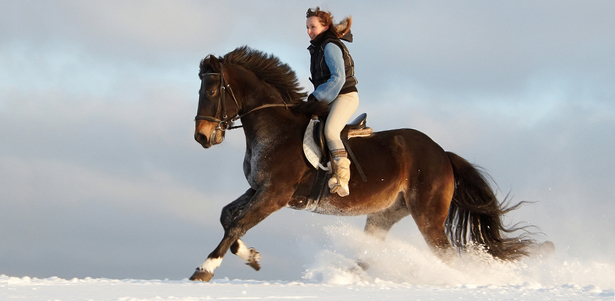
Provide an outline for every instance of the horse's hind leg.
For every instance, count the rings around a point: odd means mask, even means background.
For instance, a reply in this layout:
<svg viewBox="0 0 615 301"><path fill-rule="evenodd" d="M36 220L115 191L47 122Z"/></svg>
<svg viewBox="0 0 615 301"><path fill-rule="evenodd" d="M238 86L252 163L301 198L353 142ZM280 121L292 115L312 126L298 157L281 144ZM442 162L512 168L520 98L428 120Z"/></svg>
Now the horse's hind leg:
<svg viewBox="0 0 615 301"><path fill-rule="evenodd" d="M431 250L443 260L448 260L451 254L452 248L445 231L445 222L447 217L450 204L450 200L452 197L452 188L451 191L444 190L429 196L422 196L428 201L419 200L411 207L411 211L418 228Z"/></svg>
<svg viewBox="0 0 615 301"><path fill-rule="evenodd" d="M419 230L423 236L427 244L433 252L437 255L442 259L446 261L450 258L451 245L446 234L444 226L444 221L429 219L431 218L418 218L414 217Z"/></svg>
<svg viewBox="0 0 615 301"><path fill-rule="evenodd" d="M382 240L385 240L386 236L394 224L398 222L403 218L409 215L410 213L400 193L397 199L393 205L385 210L367 215L365 230L366 233Z"/></svg>
<svg viewBox="0 0 615 301"><path fill-rule="evenodd" d="M365 228L365 233L384 241L392 226L408 215L410 215L410 213L400 192L400 194L394 205L382 211L370 214L367 217ZM358 265L365 270L370 266L365 260L359 260Z"/></svg>

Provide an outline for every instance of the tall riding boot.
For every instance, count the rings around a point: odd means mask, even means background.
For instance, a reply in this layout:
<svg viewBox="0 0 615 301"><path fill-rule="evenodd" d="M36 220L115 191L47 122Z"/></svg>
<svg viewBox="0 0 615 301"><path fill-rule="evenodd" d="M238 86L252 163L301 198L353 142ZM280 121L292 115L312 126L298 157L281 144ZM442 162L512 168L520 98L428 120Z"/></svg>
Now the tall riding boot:
<svg viewBox="0 0 615 301"><path fill-rule="evenodd" d="M349 195L349 189L348 184L350 177L350 161L347 157L347 154L345 150L335 150L331 152L332 158L331 162L334 173L328 182L331 193L337 193L338 195L343 197Z"/></svg>

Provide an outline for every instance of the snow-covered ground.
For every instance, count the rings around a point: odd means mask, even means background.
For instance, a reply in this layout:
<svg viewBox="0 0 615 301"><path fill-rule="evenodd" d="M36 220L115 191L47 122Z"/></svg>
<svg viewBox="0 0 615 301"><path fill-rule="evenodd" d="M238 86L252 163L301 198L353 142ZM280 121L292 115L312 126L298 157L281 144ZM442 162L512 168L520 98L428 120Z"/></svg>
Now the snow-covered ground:
<svg viewBox="0 0 615 301"><path fill-rule="evenodd" d="M79 279L13 277L0 275L0 300L198 300L314 299L319 300L604 300L615 301L615 268L612 264L571 259L557 251L534 256L515 263L497 261L479 252L470 252L462 254L451 262L443 263L428 251L404 241L391 238L384 244L368 239L359 229L337 224L328 228L331 243L317 252L312 266L306 268L303 278L296 281L276 281L234 280L214 278L211 283L191 282L186 279L176 280L153 280L89 278ZM370 269L366 272L357 272L356 258L370 262ZM229 255L225 260L239 260Z"/></svg>
<svg viewBox="0 0 615 301"><path fill-rule="evenodd" d="M519 285L463 285L445 286L419 285L378 281L370 283L340 284L326 284L322 283L232 280L215 280L210 283L194 283L187 280L137 280L131 279L119 280L90 278L66 280L57 278L35 279L0 276L1 289L9 294L2 300L140 300L250 300L267 299L271 300L294 299L337 300L613 300L613 290L603 290L592 285L584 286L572 284L544 287L536 283L527 283Z"/></svg>

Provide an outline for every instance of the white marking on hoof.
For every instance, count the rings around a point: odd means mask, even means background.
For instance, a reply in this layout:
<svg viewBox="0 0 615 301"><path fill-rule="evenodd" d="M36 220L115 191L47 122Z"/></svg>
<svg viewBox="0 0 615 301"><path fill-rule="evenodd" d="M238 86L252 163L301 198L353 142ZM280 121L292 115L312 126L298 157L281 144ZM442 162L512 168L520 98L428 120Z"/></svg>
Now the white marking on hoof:
<svg viewBox="0 0 615 301"><path fill-rule="evenodd" d="M236 253L234 254L236 255L240 258L246 262L248 262L250 258L250 251L242 241L238 239L237 242L239 245L239 247Z"/></svg>
<svg viewBox="0 0 615 301"><path fill-rule="evenodd" d="M260 253L253 248L247 248L245 244L240 240L237 240L239 246L236 253L234 254L236 255L243 260L246 264L250 266L256 270L260 270L260 263L261 257Z"/></svg>
<svg viewBox="0 0 615 301"><path fill-rule="evenodd" d="M214 270L220 266L222 261L222 258L208 258L200 267L201 270L207 271L213 274Z"/></svg>

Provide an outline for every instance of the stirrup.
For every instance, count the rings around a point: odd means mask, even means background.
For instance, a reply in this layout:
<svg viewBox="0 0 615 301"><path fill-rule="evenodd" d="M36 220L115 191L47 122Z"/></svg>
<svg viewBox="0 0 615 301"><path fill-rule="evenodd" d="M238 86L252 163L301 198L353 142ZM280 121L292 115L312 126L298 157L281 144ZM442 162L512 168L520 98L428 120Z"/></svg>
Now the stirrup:
<svg viewBox="0 0 615 301"><path fill-rule="evenodd" d="M349 195L349 187L346 185L347 186L343 186L338 182L332 185L334 186L330 188L330 193L333 194L337 193L339 196L344 197ZM338 179L332 178L330 179L332 180L336 180Z"/></svg>

